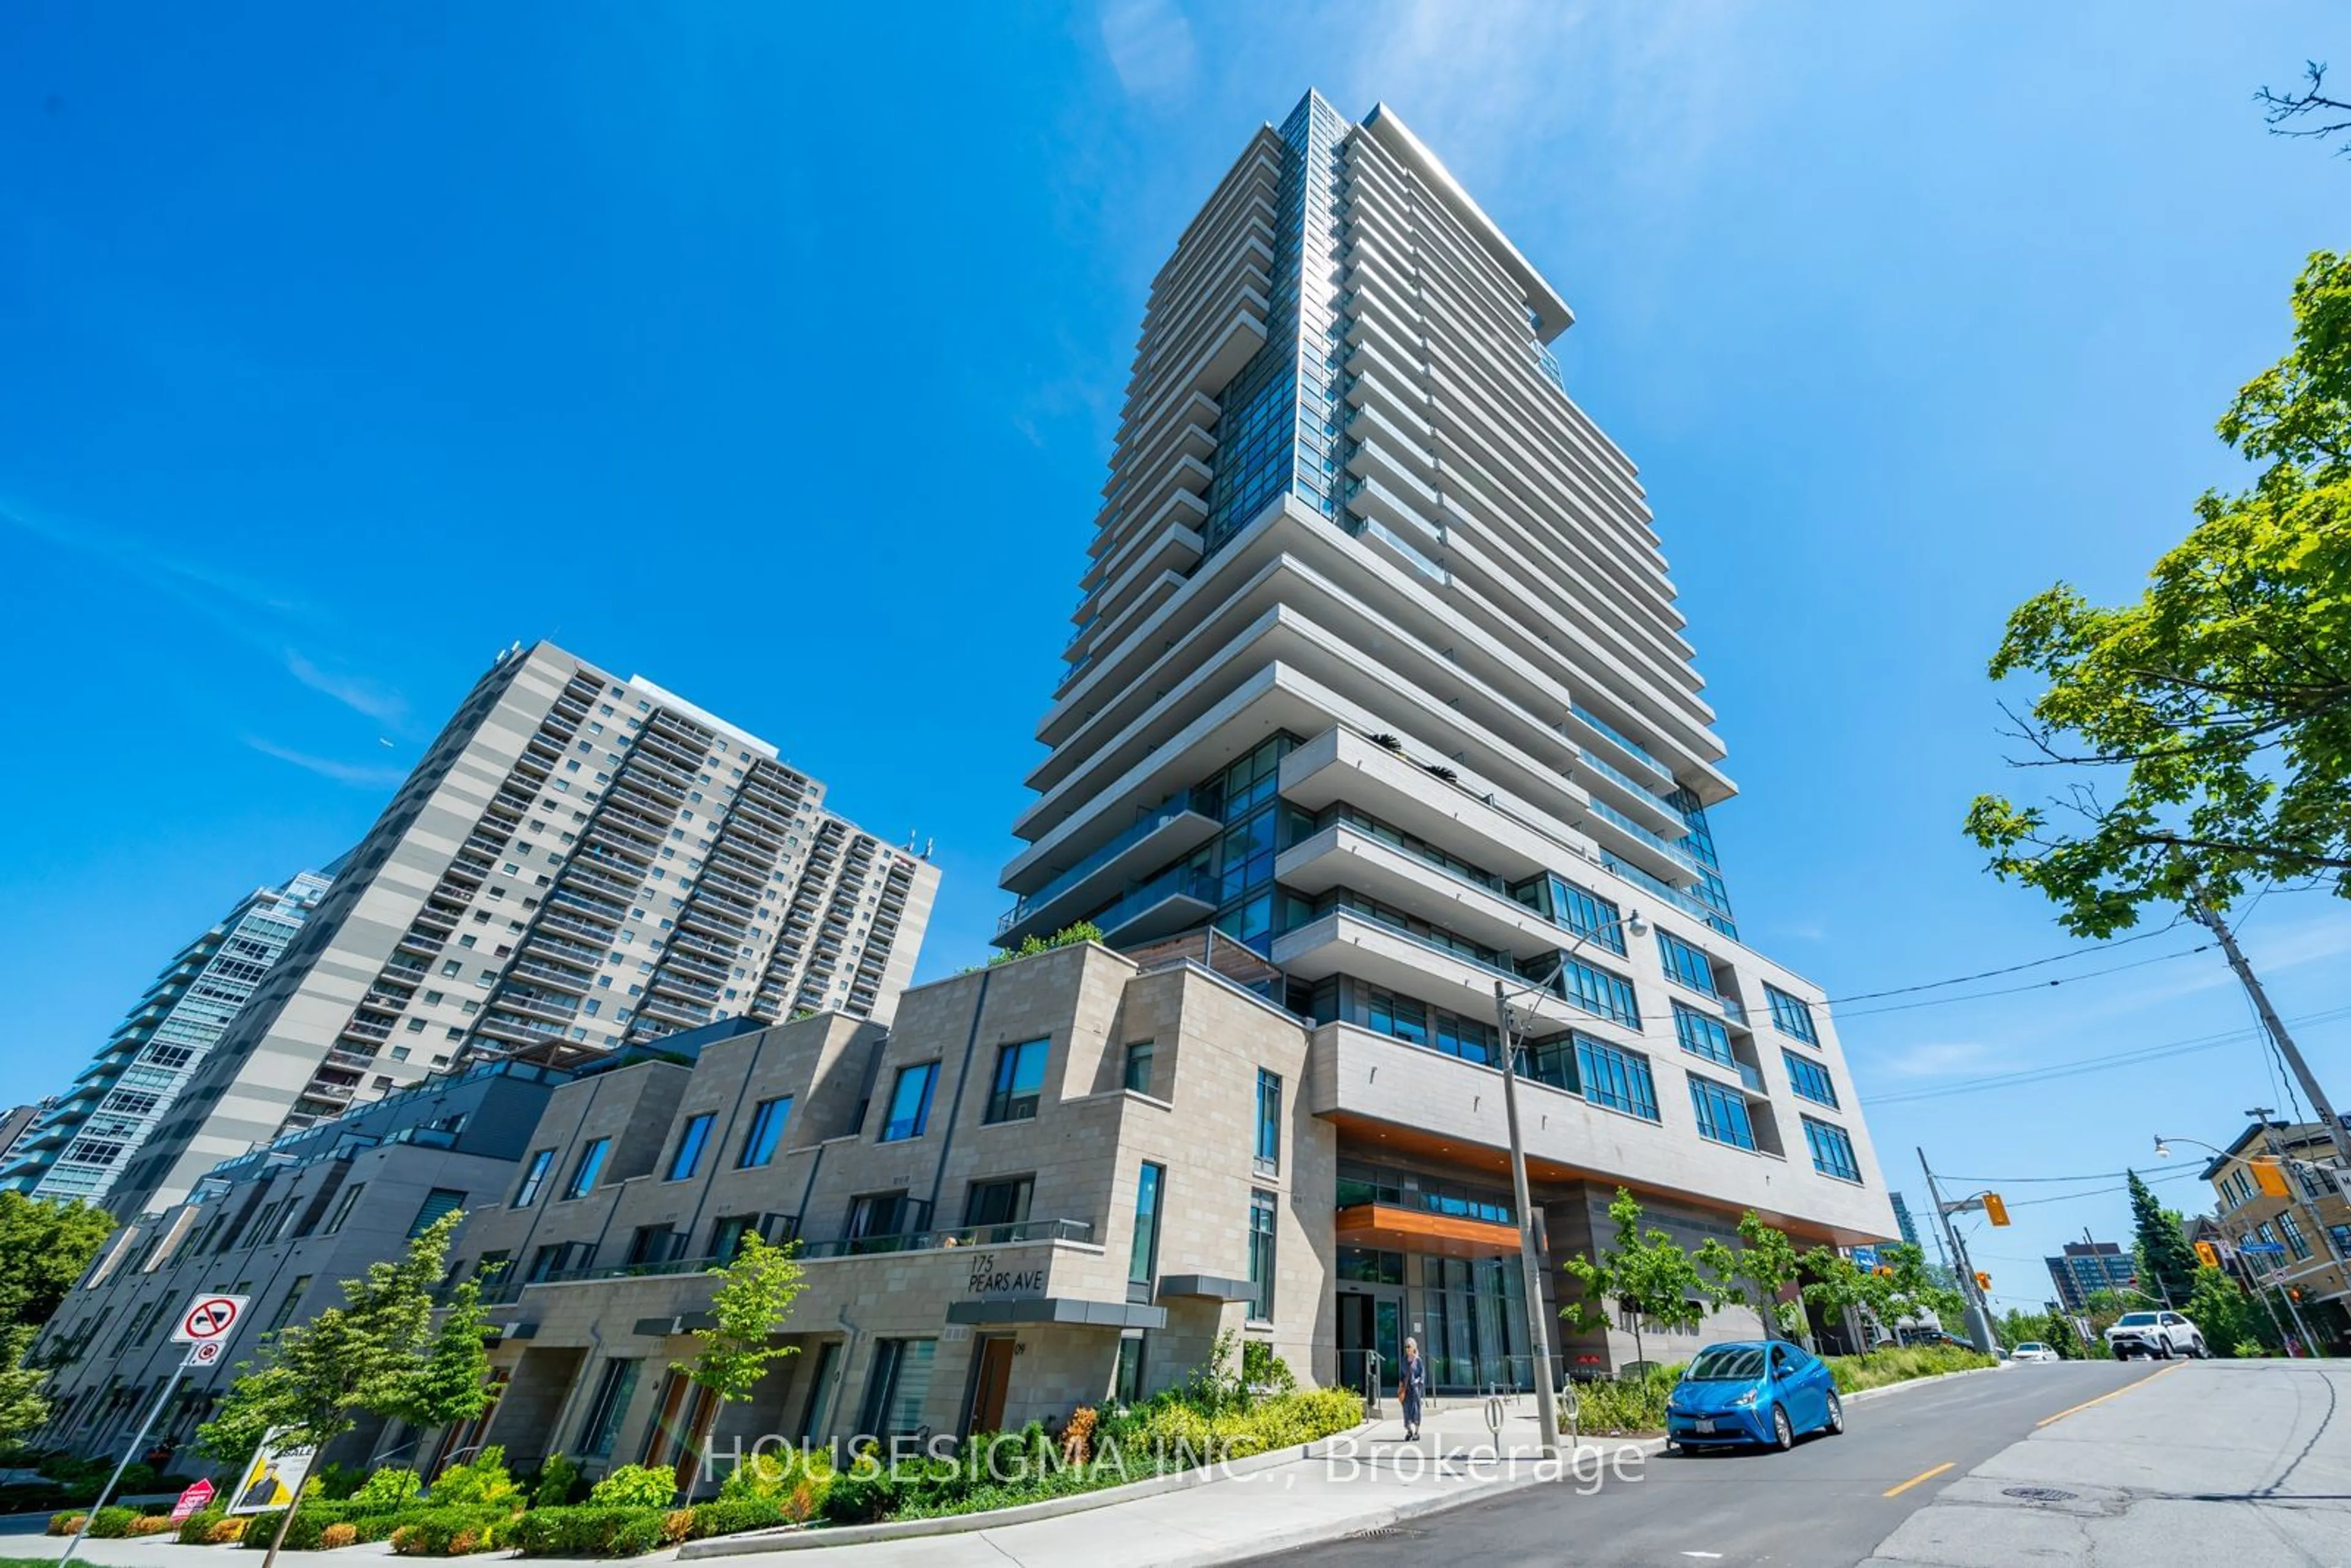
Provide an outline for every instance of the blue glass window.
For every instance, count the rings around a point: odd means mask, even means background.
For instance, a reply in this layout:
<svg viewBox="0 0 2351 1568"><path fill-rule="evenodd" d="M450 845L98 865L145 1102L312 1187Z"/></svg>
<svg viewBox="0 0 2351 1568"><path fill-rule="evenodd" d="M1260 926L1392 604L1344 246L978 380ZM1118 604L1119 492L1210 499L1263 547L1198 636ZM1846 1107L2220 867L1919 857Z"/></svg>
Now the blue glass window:
<svg viewBox="0 0 2351 1568"><path fill-rule="evenodd" d="M563 1196L566 1199L576 1199L584 1197L592 1190L610 1151L611 1141L610 1137L600 1137L588 1144L581 1151Z"/></svg>
<svg viewBox="0 0 2351 1568"><path fill-rule="evenodd" d="M1805 1116L1802 1120L1815 1170L1855 1183L1862 1179L1849 1135L1841 1128Z"/></svg>
<svg viewBox="0 0 2351 1568"><path fill-rule="evenodd" d="M1635 1030L1642 1026L1634 986L1628 979L1574 959L1568 959L1561 973L1562 993L1565 1000L1591 1013Z"/></svg>
<svg viewBox="0 0 2351 1568"><path fill-rule="evenodd" d="M899 1141L920 1136L926 1131L928 1115L939 1063L933 1061L900 1069L879 1142Z"/></svg>
<svg viewBox="0 0 2351 1568"><path fill-rule="evenodd" d="M1656 936L1667 978L1708 997L1717 995L1711 961L1703 951L1659 928Z"/></svg>
<svg viewBox="0 0 2351 1568"><path fill-rule="evenodd" d="M1589 938L1622 956L1627 952L1618 905L1563 879L1554 876L1550 879L1553 903L1552 918L1579 937Z"/></svg>
<svg viewBox="0 0 2351 1568"><path fill-rule="evenodd" d="M1257 1079L1257 1120L1255 1167L1259 1173L1270 1175L1279 1172L1281 1121L1282 1082L1279 1075L1260 1068Z"/></svg>
<svg viewBox="0 0 2351 1568"><path fill-rule="evenodd" d="M793 1105L793 1099L788 1096L762 1101L757 1105L737 1161L738 1168L763 1166L772 1163Z"/></svg>
<svg viewBox="0 0 2351 1568"><path fill-rule="evenodd" d="M669 1182L688 1179L696 1174L702 1155L707 1144L716 1113L705 1113L695 1115L686 1123L665 1177Z"/></svg>
<svg viewBox="0 0 2351 1568"><path fill-rule="evenodd" d="M1809 1003L1766 983L1764 988L1774 1026L1781 1031L1806 1043L1817 1046L1818 1039Z"/></svg>
<svg viewBox="0 0 2351 1568"><path fill-rule="evenodd" d="M1655 1122L1660 1120L1651 1068L1646 1057L1577 1034L1575 1040L1578 1065L1584 1095L1589 1102Z"/></svg>
<svg viewBox="0 0 2351 1568"><path fill-rule="evenodd" d="M1005 1046L1000 1050L985 1122L991 1124L1029 1119L1037 1115L1045 1078L1050 1042L1045 1039Z"/></svg>
<svg viewBox="0 0 2351 1568"><path fill-rule="evenodd" d="M1830 1073L1823 1065L1784 1049L1782 1054L1794 1092L1802 1097L1831 1108L1837 1108L1839 1103Z"/></svg>
<svg viewBox="0 0 2351 1568"><path fill-rule="evenodd" d="M1721 1021L1676 1000L1672 1005L1677 1034L1683 1050L1724 1066L1735 1066L1736 1060L1727 1029Z"/></svg>
<svg viewBox="0 0 2351 1568"><path fill-rule="evenodd" d="M531 1156L512 1205L514 1208L527 1208L534 1204L549 1172L556 1152L552 1148L536 1151Z"/></svg>
<svg viewBox="0 0 2351 1568"><path fill-rule="evenodd" d="M1712 1141L1752 1151L1756 1145L1745 1097L1726 1086L1694 1074L1688 1078L1691 1098L1700 1135Z"/></svg>

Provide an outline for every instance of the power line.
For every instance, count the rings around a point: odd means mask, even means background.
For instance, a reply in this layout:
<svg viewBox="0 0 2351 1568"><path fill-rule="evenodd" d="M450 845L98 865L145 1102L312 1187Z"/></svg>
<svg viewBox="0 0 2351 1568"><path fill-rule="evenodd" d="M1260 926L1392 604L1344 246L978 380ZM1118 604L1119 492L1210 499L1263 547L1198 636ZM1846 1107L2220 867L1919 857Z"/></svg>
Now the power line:
<svg viewBox="0 0 2351 1568"><path fill-rule="evenodd" d="M2082 979L2119 973L2207 951L2212 944L2206 943L2184 950L2032 984L1949 998L1937 998L1844 1013L1844 1019L1991 998L2032 991L2039 991Z"/></svg>
<svg viewBox="0 0 2351 1568"><path fill-rule="evenodd" d="M1828 998L1826 1005L1836 1007L1850 1002L1905 995L2016 973L2136 943L2163 935L2178 925L2182 917L2177 915L2164 926L2130 936L2076 948L2071 952L1942 980L1850 996Z"/></svg>
<svg viewBox="0 0 2351 1568"><path fill-rule="evenodd" d="M2262 1030L2249 1028L2028 1068L1906 1092L1867 1095L1868 1103L1873 1107L2022 1086L2116 1067L2136 1066L2176 1056L2216 1049L2262 1036ZM2299 1016L2288 1021L2298 1024L2331 1021L2351 1014L2351 1006Z"/></svg>

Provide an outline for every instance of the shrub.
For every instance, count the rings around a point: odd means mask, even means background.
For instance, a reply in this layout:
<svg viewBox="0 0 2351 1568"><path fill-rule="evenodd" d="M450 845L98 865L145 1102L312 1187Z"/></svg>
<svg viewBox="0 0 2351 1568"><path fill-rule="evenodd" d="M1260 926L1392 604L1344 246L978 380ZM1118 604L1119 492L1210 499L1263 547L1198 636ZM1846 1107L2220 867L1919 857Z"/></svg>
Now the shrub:
<svg viewBox="0 0 2351 1568"><path fill-rule="evenodd" d="M2262 1358L2269 1353L2258 1341L2248 1339L2240 1341L2231 1349L2231 1355L2235 1358Z"/></svg>
<svg viewBox="0 0 2351 1568"><path fill-rule="evenodd" d="M1251 1340L1244 1343L1241 1349L1241 1382L1250 1396L1290 1394L1296 1391L1298 1385L1294 1373L1266 1342Z"/></svg>
<svg viewBox="0 0 2351 1568"><path fill-rule="evenodd" d="M668 1508L678 1490L674 1469L626 1464L615 1469L592 1487L587 1505L599 1508Z"/></svg>
<svg viewBox="0 0 2351 1568"><path fill-rule="evenodd" d="M219 1509L208 1509L191 1515L179 1523L177 1540L181 1544L200 1545L213 1543L212 1531L227 1517Z"/></svg>
<svg viewBox="0 0 2351 1568"><path fill-rule="evenodd" d="M225 1544L240 1542L250 1522L250 1516L224 1516L217 1519L205 1534L204 1544Z"/></svg>
<svg viewBox="0 0 2351 1568"><path fill-rule="evenodd" d="M531 1505L538 1507L562 1507L572 1502L580 1479L578 1464L564 1454L556 1454L546 1461L531 1494Z"/></svg>
<svg viewBox="0 0 2351 1568"><path fill-rule="evenodd" d="M340 1549L355 1543L359 1538L359 1531L355 1524L344 1521L327 1526L320 1533L319 1547L323 1550Z"/></svg>
<svg viewBox="0 0 2351 1568"><path fill-rule="evenodd" d="M348 1496L352 1508L388 1511L396 1511L413 1503L423 1490L422 1479L414 1469L400 1467L392 1467L373 1471Z"/></svg>
<svg viewBox="0 0 2351 1568"><path fill-rule="evenodd" d="M134 1538L161 1533L177 1529L174 1523L167 1515L143 1515L131 1521L125 1531L126 1536Z"/></svg>
<svg viewBox="0 0 2351 1568"><path fill-rule="evenodd" d="M374 1478L362 1469L342 1466L340 1462L324 1465L303 1489L305 1498L313 1495L313 1486L318 1499L327 1501L346 1501L363 1489L363 1483Z"/></svg>
<svg viewBox="0 0 2351 1568"><path fill-rule="evenodd" d="M745 1456L721 1481L719 1500L766 1500L780 1502L806 1488L819 1499L833 1473L829 1457L820 1449L787 1448L773 1452L758 1452Z"/></svg>
<svg viewBox="0 0 2351 1568"><path fill-rule="evenodd" d="M787 1505L770 1500L747 1499L696 1505L689 1511L689 1537L696 1539L771 1528L788 1522L800 1522L809 1515L787 1516Z"/></svg>
<svg viewBox="0 0 2351 1568"><path fill-rule="evenodd" d="M695 1521L694 1511L690 1508L668 1510L664 1513L662 1537L664 1545L676 1545L691 1537Z"/></svg>
<svg viewBox="0 0 2351 1568"><path fill-rule="evenodd" d="M670 1511L661 1509L588 1506L534 1509L524 1513L516 1523L512 1540L524 1555L572 1557L635 1555L662 1547Z"/></svg>
<svg viewBox="0 0 2351 1568"><path fill-rule="evenodd" d="M511 1508L523 1502L521 1490L505 1469L503 1447L492 1445L482 1448L472 1461L447 1467L432 1483L427 1500L434 1510L463 1509Z"/></svg>
<svg viewBox="0 0 2351 1568"><path fill-rule="evenodd" d="M1827 1358L1839 1391L1847 1394L1918 1378L1992 1366L1996 1359L1968 1350L1952 1346L1890 1346L1861 1355Z"/></svg>
<svg viewBox="0 0 2351 1568"><path fill-rule="evenodd" d="M390 1539L395 1554L423 1556L455 1556L507 1545L512 1514L503 1507L492 1509L445 1506L414 1511L402 1516Z"/></svg>
<svg viewBox="0 0 2351 1568"><path fill-rule="evenodd" d="M47 1527L47 1533L53 1536L71 1535L80 1531L87 1517L87 1510L69 1510L54 1514Z"/></svg>
<svg viewBox="0 0 2351 1568"><path fill-rule="evenodd" d="M1684 1368L1677 1364L1652 1366L1636 1377L1578 1384L1577 1390L1580 1405L1578 1427L1581 1433L1608 1434L1656 1432L1664 1430L1667 1402Z"/></svg>
<svg viewBox="0 0 2351 1568"><path fill-rule="evenodd" d="M132 1522L141 1517L137 1510L120 1506L110 1506L98 1510L89 1521L87 1534L95 1539L119 1539L128 1535Z"/></svg>

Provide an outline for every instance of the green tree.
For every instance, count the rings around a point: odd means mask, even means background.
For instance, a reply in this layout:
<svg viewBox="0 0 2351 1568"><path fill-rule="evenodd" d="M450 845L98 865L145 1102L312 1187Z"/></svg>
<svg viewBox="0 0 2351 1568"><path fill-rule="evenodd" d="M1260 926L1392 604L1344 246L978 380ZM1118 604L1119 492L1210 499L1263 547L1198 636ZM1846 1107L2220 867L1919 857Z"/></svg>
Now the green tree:
<svg viewBox="0 0 2351 1568"><path fill-rule="evenodd" d="M1878 1248L1879 1263L1891 1272L1879 1277L1884 1281L1880 1306L1891 1318L1920 1320L1930 1314L1949 1332L1961 1333L1966 1318L1966 1300L1959 1291L1938 1281L1938 1271L1927 1264L1922 1248L1896 1242Z"/></svg>
<svg viewBox="0 0 2351 1568"><path fill-rule="evenodd" d="M0 1439L26 1434L48 1419L49 1405L44 1392L48 1371L27 1360L41 1328L53 1315L115 1227L108 1213L80 1202L35 1198L16 1191L0 1192Z"/></svg>
<svg viewBox="0 0 2351 1568"><path fill-rule="evenodd" d="M481 1305L479 1282L469 1280L455 1288L447 1308L424 1351L423 1363L385 1413L398 1416L414 1428L432 1428L474 1418L489 1407L491 1367L486 1347L488 1322Z"/></svg>
<svg viewBox="0 0 2351 1568"><path fill-rule="evenodd" d="M1642 1206L1622 1186L1607 1210L1616 1228L1613 1244L1593 1257L1570 1256L1562 1265L1583 1286L1583 1299L1562 1308L1562 1317L1581 1332L1597 1331L1612 1325L1604 1303L1613 1301L1635 1338L1635 1361L1645 1360L1644 1327L1687 1333L1697 1330L1712 1306L1720 1305L1728 1287L1719 1277L1710 1281L1702 1274L1689 1250L1662 1228L1641 1228Z"/></svg>
<svg viewBox="0 0 2351 1568"><path fill-rule="evenodd" d="M2197 1325L2208 1347L2215 1356L2233 1356L2239 1344L2245 1342L2264 1343L2269 1336L2268 1324L2255 1321L2265 1317L2262 1308L2247 1297L2236 1282L2221 1270L2199 1265L2195 1270L2193 1285L2180 1310Z"/></svg>
<svg viewBox="0 0 2351 1568"><path fill-rule="evenodd" d="M460 1217L452 1212L413 1238L402 1260L371 1264L363 1278L343 1281L344 1303L266 1338L257 1362L244 1363L218 1415L198 1429L198 1450L225 1463L241 1463L274 1430L281 1445L321 1448L355 1427L360 1412L388 1416L420 1408L426 1401L418 1389L433 1367L432 1291L444 1276L447 1246ZM273 1568L295 1510L287 1509L262 1567Z"/></svg>
<svg viewBox="0 0 2351 1568"><path fill-rule="evenodd" d="M2199 1264L2178 1214L2164 1209L2142 1179L2133 1171L2126 1174L2134 1220L2136 1256L2139 1271L2138 1287L2148 1294L2168 1300L2177 1308L2193 1291Z"/></svg>
<svg viewBox="0 0 2351 1568"><path fill-rule="evenodd" d="M1764 1223L1751 1208L1743 1214L1737 1227L1743 1246L1734 1253L1723 1243L1711 1239L1700 1249L1699 1261L1712 1267L1719 1281L1735 1281L1764 1326L1767 1336L1795 1337L1802 1327L1802 1302L1782 1298L1802 1275L1802 1258L1785 1233ZM1719 1251L1727 1261L1717 1260L1711 1253Z"/></svg>
<svg viewBox="0 0 2351 1568"><path fill-rule="evenodd" d="M1849 1257L1827 1246L1816 1246L1803 1254L1801 1260L1805 1280L1802 1291L1803 1298L1832 1322L1849 1324L1849 1314L1857 1310L1865 1310L1885 1317L1886 1293L1884 1280L1857 1266Z"/></svg>
<svg viewBox="0 0 2351 1568"><path fill-rule="evenodd" d="M2092 1359L2107 1359L2112 1356L2104 1336L2125 1312L2143 1309L2141 1304L2114 1291L2102 1289L2089 1292L2085 1298L2080 1316L2086 1321L2089 1332L2085 1346L2085 1354Z"/></svg>
<svg viewBox="0 0 2351 1568"><path fill-rule="evenodd" d="M2187 540L2159 559L2138 602L2101 608L2062 581L2017 608L1990 666L1993 679L2032 674L2046 685L2020 722L2026 767L2058 769L2060 790L2040 805L1980 795L1965 822L1998 875L2037 888L2058 905L2060 923L2079 935L2104 937L2136 924L2143 905L2200 902L2223 909L2252 882L2304 876L2351 897L2351 256L2315 253L2294 287L2293 350L2241 390L2217 428L2225 443L2263 467L2252 485L2233 495L2204 494Z"/></svg>
<svg viewBox="0 0 2351 1568"><path fill-rule="evenodd" d="M708 1271L719 1280L712 1300L712 1325L694 1332L698 1349L693 1360L674 1364L674 1370L714 1396L685 1444L685 1463L698 1465L719 1405L748 1399L772 1363L797 1352L798 1346L774 1343L805 1285L796 1243L772 1247L755 1232L746 1232L741 1249L728 1264Z"/></svg>

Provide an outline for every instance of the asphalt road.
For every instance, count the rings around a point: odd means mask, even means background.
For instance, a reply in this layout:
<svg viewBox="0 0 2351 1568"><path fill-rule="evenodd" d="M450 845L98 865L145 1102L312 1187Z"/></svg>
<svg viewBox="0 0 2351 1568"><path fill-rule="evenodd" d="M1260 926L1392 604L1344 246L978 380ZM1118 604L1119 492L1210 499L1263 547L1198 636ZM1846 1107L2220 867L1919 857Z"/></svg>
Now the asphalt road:
<svg viewBox="0 0 2351 1568"><path fill-rule="evenodd" d="M1738 1450L1656 1458L1624 1475L1534 1487L1317 1547L1259 1560L1282 1563L1407 1564L1421 1568L1432 1562L1613 1565L1788 1563L1808 1568L1846 1568L1870 1558L1882 1542L1947 1485L2039 1428L2049 1418L2123 1390L2177 1364L2092 1362L2014 1366L1997 1373L1953 1379L1849 1406L1844 1436L1806 1437L1788 1453Z"/></svg>

